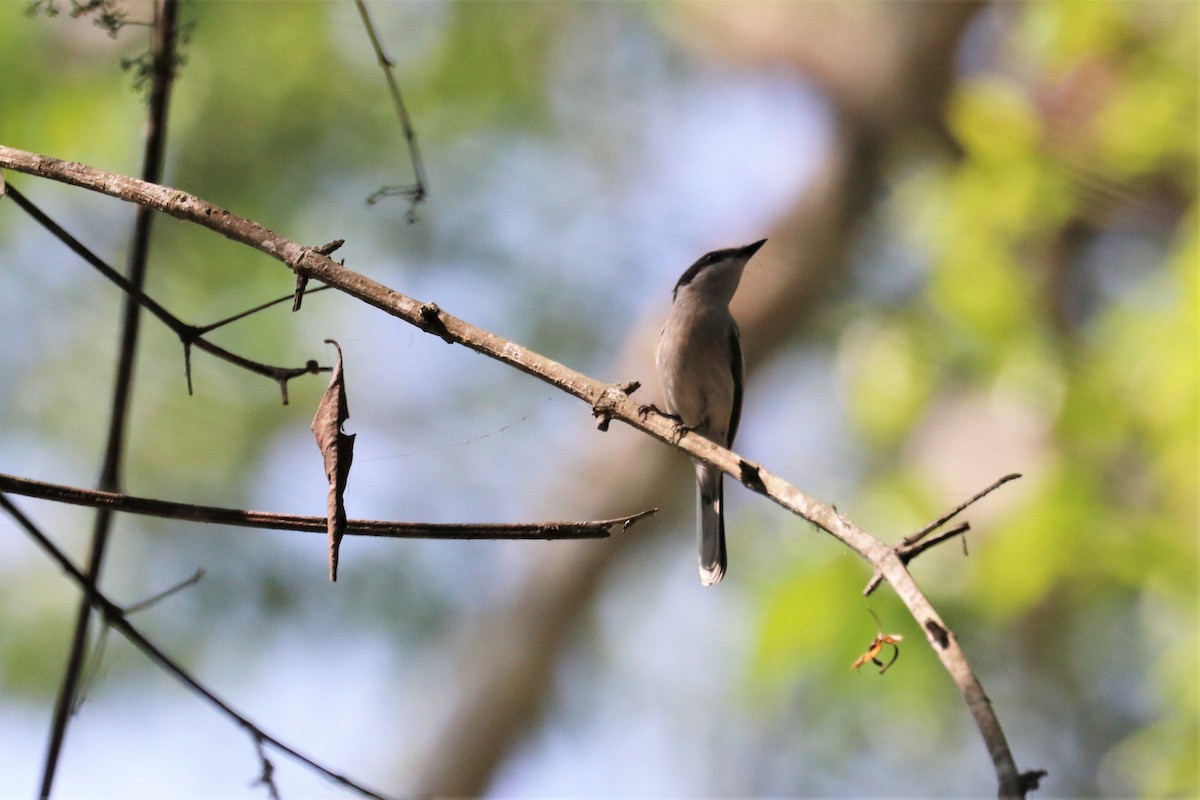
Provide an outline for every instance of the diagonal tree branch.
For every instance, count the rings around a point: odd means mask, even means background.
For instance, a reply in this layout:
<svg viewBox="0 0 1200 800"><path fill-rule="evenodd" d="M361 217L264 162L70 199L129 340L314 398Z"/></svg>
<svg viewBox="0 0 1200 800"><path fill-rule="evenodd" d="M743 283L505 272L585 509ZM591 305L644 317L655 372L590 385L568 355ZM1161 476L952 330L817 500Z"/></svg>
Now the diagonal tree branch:
<svg viewBox="0 0 1200 800"><path fill-rule="evenodd" d="M128 621L125 611L96 589L92 580L77 568L55 544L25 515L4 494L0 493L0 505L82 590L85 601L101 615L105 623L116 630L151 660L250 734L259 749L260 760L267 763L260 746L265 743L328 779L362 796L379 800L387 800L384 796L324 766L268 733L206 687L150 640Z"/></svg>
<svg viewBox="0 0 1200 800"><path fill-rule="evenodd" d="M891 547L857 526L831 506L821 503L766 469L680 427L669 418L631 399L625 387L605 384L440 310L433 303L422 303L340 265L316 249L295 243L265 228L182 191L104 172L81 164L59 160L0 146L0 166L60 181L149 206L187 221L194 222L274 257L299 274L323 282L453 344L459 344L521 370L587 402L603 425L612 418L719 468L752 489L824 531L866 559L888 581L925 632L927 640L960 691L974 719L992 759L1002 797L1021 797L1037 784L1020 773L994 710L956 639L909 574L905 564Z"/></svg>
<svg viewBox="0 0 1200 800"><path fill-rule="evenodd" d="M326 533L327 517L277 513L189 504L42 482L0 473L0 491L51 501L143 515L241 527ZM655 508L632 515L604 520L577 522L561 521L519 524L482 523L478 524L397 522L369 520L347 520L346 534L387 538L462 539L507 539L530 540L606 538L616 526L626 529L642 519L655 513Z"/></svg>

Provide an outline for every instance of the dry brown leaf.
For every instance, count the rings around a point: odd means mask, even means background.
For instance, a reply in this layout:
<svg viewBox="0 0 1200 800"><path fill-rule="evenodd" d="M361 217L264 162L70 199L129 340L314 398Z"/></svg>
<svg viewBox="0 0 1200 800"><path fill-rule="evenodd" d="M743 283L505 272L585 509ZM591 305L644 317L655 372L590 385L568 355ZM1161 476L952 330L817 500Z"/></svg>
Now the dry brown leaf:
<svg viewBox="0 0 1200 800"><path fill-rule="evenodd" d="M900 634L884 634L880 619L872 610L868 610L877 622L877 635L867 651L851 665L852 669L857 670L863 666L869 661L879 667L881 675L896 662L899 652L898 644L904 639ZM893 648L893 656L886 664L878 658L884 644L889 645Z"/></svg>
<svg viewBox="0 0 1200 800"><path fill-rule="evenodd" d="M327 518L329 542L330 580L336 582L340 544L345 531L347 518L344 502L344 493L353 456L354 434L347 434L342 431L342 426L349 417L344 381L341 348L335 340L326 339L326 343L334 345L338 352L337 362L334 368L329 385L319 404L316 415L311 426L322 455L329 486L327 505Z"/></svg>

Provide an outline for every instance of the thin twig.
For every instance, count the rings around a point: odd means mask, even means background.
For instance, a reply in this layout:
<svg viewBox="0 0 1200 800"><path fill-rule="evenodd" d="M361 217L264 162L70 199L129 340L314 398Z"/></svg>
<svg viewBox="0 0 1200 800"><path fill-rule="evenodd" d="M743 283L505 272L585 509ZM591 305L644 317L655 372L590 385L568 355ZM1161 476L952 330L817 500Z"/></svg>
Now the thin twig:
<svg viewBox="0 0 1200 800"><path fill-rule="evenodd" d="M0 491L41 499L143 515L241 527L326 533L327 517L275 513L188 504L41 482L0 473ZM566 521L503 524L499 523L420 523L365 520L348 520L346 534L385 538L544 540L606 538L617 525L623 530L640 520L655 513L657 509L651 509L637 514L605 520L576 522Z"/></svg>
<svg viewBox="0 0 1200 800"><path fill-rule="evenodd" d="M963 522L954 527L941 533L928 540L902 545L897 552L903 563L908 564L911 560L925 551L952 538L965 534L970 530L970 523Z"/></svg>
<svg viewBox="0 0 1200 800"><path fill-rule="evenodd" d="M231 323L238 321L281 303L294 300L295 292L264 303L234 315L203 326L195 326L194 330L200 334L205 334ZM313 289L307 289L302 293L306 296L328 290L333 287L321 286ZM330 368L323 368L324 372Z"/></svg>
<svg viewBox="0 0 1200 800"><path fill-rule="evenodd" d="M175 594L198 583L205 576L205 570L199 568L190 577L146 599L125 607L124 614L129 615L142 611Z"/></svg>
<svg viewBox="0 0 1200 800"><path fill-rule="evenodd" d="M103 617L107 625L121 633L128 641L155 663L244 729L257 741L263 742L334 782L363 796L377 800L388 800L384 796L322 765L271 735L234 708L201 683L130 623L121 608L96 589L90 578L80 571L50 539L4 495L0 492L0 505L82 590L85 601Z"/></svg>
<svg viewBox="0 0 1200 800"><path fill-rule="evenodd" d="M970 523L964 522L957 526L930 539L910 544L902 543L896 546L894 550L902 563L906 565L923 552L954 537L962 535L970 530ZM869 596L881 585L883 578L882 571L877 567L872 577L862 592L863 596Z"/></svg>
<svg viewBox="0 0 1200 800"><path fill-rule="evenodd" d="M110 629L102 620L94 642L90 647L87 654L87 662L82 671L78 690L70 711L71 716L78 714L86 701L89 688L98 682L103 673Z"/></svg>
<svg viewBox="0 0 1200 800"><path fill-rule="evenodd" d="M144 292L140 287L114 269L46 214L11 185L8 193L17 205L70 249L112 282L175 333L184 345L188 393L193 394L190 367L190 347L194 346L222 360L256 374L270 378L281 386L285 404L287 400L286 383L299 375L330 371L328 367L320 367L312 360L302 367L281 367L258 362L227 350L205 339L202 334L282 301L276 300L230 318L202 327L195 326L185 323ZM322 287L307 293L319 291L330 287ZM291 299L289 294L284 300Z"/></svg>
<svg viewBox="0 0 1200 800"><path fill-rule="evenodd" d="M1006 483L1022 477L1020 473L1010 473L1000 478L990 485L920 530L902 540L903 545L911 545L918 542L931 532L941 527L960 513Z"/></svg>
<svg viewBox="0 0 1200 800"><path fill-rule="evenodd" d="M1018 473L1010 473L1000 478L970 498L913 534L904 538L894 551L905 566L913 559L928 549L950 539L963 534L970 530L970 523L963 523L948 531L938 535L933 539L922 543L922 539L1007 482L1023 477ZM877 565L873 575L863 591L863 596L868 596L874 592L883 581L883 574ZM966 545L964 536L964 555Z"/></svg>
<svg viewBox="0 0 1200 800"><path fill-rule="evenodd" d="M164 160L168 109L174 73L178 0L163 0L161 10L156 3L151 49L153 77L149 95L149 112L143 156L142 178L150 183L161 180ZM124 299L117 369L112 398L110 418L98 489L112 491L120 489L126 431L140 328L141 305L134 293L127 293ZM80 602L66 667L56 703L40 785L41 797L50 797L72 709L75 703L86 655L91 606L86 598ZM154 211L147 206L138 205L128 263L128 282L139 294L144 287ZM92 591L98 586L112 522L112 511L100 508L95 517L85 583Z"/></svg>
<svg viewBox="0 0 1200 800"><path fill-rule="evenodd" d="M389 186L385 186L371 195L366 202L373 204L382 197L398 194L408 197L410 201L408 216L409 222L415 222L415 207L427 198L427 186L423 164L419 151L415 130L412 124L394 74L395 63L385 52L364 0L355 0L378 61L384 72L408 148L416 185L408 188Z"/></svg>
<svg viewBox="0 0 1200 800"><path fill-rule="evenodd" d="M253 739L260 764L260 775L254 784L266 786L269 797L273 800L281 800L281 796L274 780L274 766L266 752L263 738L259 735L254 735Z"/></svg>
<svg viewBox="0 0 1200 800"><path fill-rule="evenodd" d="M1010 473L1000 478L959 505L941 516L915 533L905 538L893 549L904 565L925 551L952 538L962 535L970 530L970 524L965 522L948 531L942 533L930 540L922 542L925 537L986 496L1008 482L1023 477L1018 473ZM876 565L875 572L863 591L863 596L868 596L874 592L883 581L883 571ZM964 536L964 554L966 540Z"/></svg>

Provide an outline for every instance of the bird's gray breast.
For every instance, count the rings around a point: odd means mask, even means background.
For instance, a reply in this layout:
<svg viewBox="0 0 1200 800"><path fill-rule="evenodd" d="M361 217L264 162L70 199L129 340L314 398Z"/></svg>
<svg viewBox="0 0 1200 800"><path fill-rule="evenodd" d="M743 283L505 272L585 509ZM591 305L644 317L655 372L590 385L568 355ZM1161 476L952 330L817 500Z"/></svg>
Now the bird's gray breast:
<svg viewBox="0 0 1200 800"><path fill-rule="evenodd" d="M660 337L657 353L657 367L662 380L668 411L680 417L682 424L721 444L726 440L734 399L733 357L730 333L733 321L726 308L720 313L695 314L693 309L675 307Z"/></svg>

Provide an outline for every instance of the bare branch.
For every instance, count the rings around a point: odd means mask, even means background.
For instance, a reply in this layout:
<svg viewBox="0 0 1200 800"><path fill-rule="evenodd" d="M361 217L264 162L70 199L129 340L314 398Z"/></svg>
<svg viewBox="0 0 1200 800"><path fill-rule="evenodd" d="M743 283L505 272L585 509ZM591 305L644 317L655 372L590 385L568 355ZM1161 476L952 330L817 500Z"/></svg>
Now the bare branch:
<svg viewBox="0 0 1200 800"><path fill-rule="evenodd" d="M256 735L253 740L260 763L260 777L254 784L266 786L270 800L281 800L281 796L274 779L274 765L267 755L262 737Z"/></svg>
<svg viewBox="0 0 1200 800"><path fill-rule="evenodd" d="M969 523L964 522L954 528L939 535L930 540L925 541L918 544L899 544L894 549L901 562L906 565L919 554L930 548L950 539L964 534L971 529ZM869 597L883 581L883 573L877 568L872 577L863 590L862 594Z"/></svg>
<svg viewBox="0 0 1200 800"><path fill-rule="evenodd" d="M170 596L199 583L203 578L206 572L202 569L197 569L190 577L146 599L125 607L123 613L130 615L146 609L154 605Z"/></svg>
<svg viewBox="0 0 1200 800"><path fill-rule="evenodd" d="M167 112L175 71L178 0L162 0L161 8L155 3L155 18L151 36L149 71L152 76L149 94L149 112L143 152L142 175L146 181L161 181L166 146ZM123 471L124 447L137 347L140 336L141 307L135 295L127 292L124 299L118 357L105 450L100 472L99 489L119 491ZM87 637L92 608L86 598L80 602L65 671L57 699L44 762L40 790L42 798L51 794L68 723L75 703L87 650ZM128 262L128 282L139 294L144 286L149 254L150 236L154 216L150 207L138 206L136 214ZM96 513L91 538L91 548L84 585L94 590L98 585L106 553L112 518L111 511L101 509Z"/></svg>
<svg viewBox="0 0 1200 800"><path fill-rule="evenodd" d="M47 215L14 187L9 187L9 194L17 205L68 247L157 318L178 336L183 344L185 357L185 372L189 396L193 391L190 366L190 349L193 345L218 358L253 373L270 378L280 385L284 404L287 403L287 383L293 378L303 375L329 371L329 367L320 367L314 360L301 367L278 367L258 362L227 350L205 339L203 335L212 330L282 301L276 300L208 326L198 327L184 322L167 310L131 281L119 273ZM322 287L306 294L328 288ZM283 299L291 299L292 294Z"/></svg>
<svg viewBox="0 0 1200 800"><path fill-rule="evenodd" d="M965 522L928 540L923 539L930 533L945 524L954 517L998 488L1008 482L1023 477L1018 473L1011 473L1004 476L920 530L904 539L894 549L901 561L906 565L923 552L939 544L966 533L971 529L969 523ZM868 596L876 590L883 580L882 571L877 567L871 579L863 590L863 595ZM964 537L964 555L966 546Z"/></svg>
<svg viewBox="0 0 1200 800"><path fill-rule="evenodd" d="M749 487L823 530L867 560L889 582L926 633L926 637L963 696L991 755L1003 798L1024 796L1022 778L989 700L957 642L892 548L857 526L831 506L823 504L761 466L693 433L682 433L674 420L601 382L449 314L431 303L422 303L344 267L310 247L303 246L184 192L66 162L0 146L0 166L49 178L142 204L209 228L275 257L298 273L323 282L451 343L456 343L521 370L579 398L608 418L617 419L740 480L750 475Z"/></svg>
<svg viewBox="0 0 1200 800"><path fill-rule="evenodd" d="M0 473L0 491L46 500L142 515L240 527L322 533L327 531L327 517L276 513L189 504L42 482ZM563 521L506 524L496 523L422 523L364 520L348 520L345 533L349 535L404 539L543 540L606 538L617 525L624 530L658 510L651 509L637 514L605 520L577 522Z"/></svg>
<svg viewBox="0 0 1200 800"><path fill-rule="evenodd" d="M963 522L953 528L927 540L918 543L902 545L897 551L902 561L906 564L922 552L955 537L963 535L970 530L969 522Z"/></svg>
<svg viewBox="0 0 1200 800"><path fill-rule="evenodd" d="M291 293L243 311L231 316L206 325L193 327L199 334L203 334L245 318L274 306L290 300L295 302L296 294ZM306 289L300 294L307 296L328 290L333 287L321 286L313 289ZM330 368L322 368L322 371L326 371Z"/></svg>
<svg viewBox="0 0 1200 800"><path fill-rule="evenodd" d="M1010 473L998 479L990 485L928 525L903 540L904 545L912 545L918 542L928 534L944 525L960 513L989 494L1008 482L1023 477L1018 473Z"/></svg>
<svg viewBox="0 0 1200 800"><path fill-rule="evenodd" d="M416 184L411 187L384 186L371 195L367 200L368 204L373 204L383 197L399 194L408 197L410 204L408 216L409 223L416 222L415 208L427 198L427 189L423 163L420 155L416 135L394 74L395 62L386 55L364 0L355 0L378 61L384 72L408 148Z"/></svg>
<svg viewBox="0 0 1200 800"><path fill-rule="evenodd" d="M123 610L95 588L91 579L79 570L49 538L4 495L0 493L0 505L71 579L79 585L87 603L103 617L106 624L120 633L133 645L151 660L248 732L257 743L265 743L330 780L365 797L386 800L385 796L371 790L305 756L287 744L265 732L260 727L215 694L168 656L128 621ZM270 772L264 767L260 780L268 780ZM265 764L269 764L260 748L260 760Z"/></svg>

